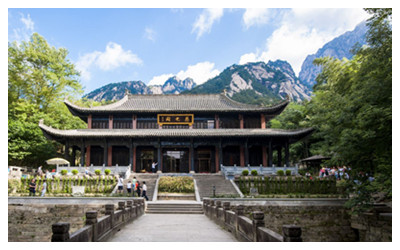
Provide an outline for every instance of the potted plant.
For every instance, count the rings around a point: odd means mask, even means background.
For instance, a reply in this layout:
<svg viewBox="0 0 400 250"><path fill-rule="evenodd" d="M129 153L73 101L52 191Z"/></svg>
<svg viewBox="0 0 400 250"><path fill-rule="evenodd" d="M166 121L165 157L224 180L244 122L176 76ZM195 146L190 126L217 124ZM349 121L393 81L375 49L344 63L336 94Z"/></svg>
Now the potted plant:
<svg viewBox="0 0 400 250"><path fill-rule="evenodd" d="M112 172L111 171L110 169L105 169L104 171L105 175L109 176L108 175Z"/></svg>
<svg viewBox="0 0 400 250"><path fill-rule="evenodd" d="M251 173L252 176L257 176L258 174L257 170L252 170Z"/></svg>
<svg viewBox="0 0 400 250"><path fill-rule="evenodd" d="M291 170L286 170L285 174L287 175L285 176L290 176L291 174Z"/></svg>
<svg viewBox="0 0 400 250"><path fill-rule="evenodd" d="M78 170L74 169L71 171L73 175L77 175L78 174Z"/></svg>
<svg viewBox="0 0 400 250"><path fill-rule="evenodd" d="M248 176L249 172L249 171L245 169L245 170L242 171L242 175L244 176Z"/></svg>
<svg viewBox="0 0 400 250"><path fill-rule="evenodd" d="M282 170L278 170L277 173L278 176L284 176L284 171Z"/></svg>
<svg viewBox="0 0 400 250"><path fill-rule="evenodd" d="M99 176L101 174L101 170L100 169L96 169L95 172L95 174Z"/></svg>
<svg viewBox="0 0 400 250"><path fill-rule="evenodd" d="M64 170L61 170L61 175L65 176L66 174L67 176L68 171L66 169L62 169Z"/></svg>

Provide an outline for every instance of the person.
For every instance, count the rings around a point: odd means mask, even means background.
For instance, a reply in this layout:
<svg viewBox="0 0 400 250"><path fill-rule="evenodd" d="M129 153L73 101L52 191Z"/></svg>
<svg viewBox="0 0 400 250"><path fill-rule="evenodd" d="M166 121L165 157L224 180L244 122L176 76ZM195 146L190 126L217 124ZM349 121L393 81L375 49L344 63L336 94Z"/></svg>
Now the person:
<svg viewBox="0 0 400 250"><path fill-rule="evenodd" d="M37 171L39 176L41 177L43 173L42 168L42 166L39 166L38 171Z"/></svg>
<svg viewBox="0 0 400 250"><path fill-rule="evenodd" d="M310 179L311 175L308 171L307 171L305 175L307 179Z"/></svg>
<svg viewBox="0 0 400 250"><path fill-rule="evenodd" d="M35 196L36 188L36 178L33 178L29 184L29 196Z"/></svg>
<svg viewBox="0 0 400 250"><path fill-rule="evenodd" d="M132 182L132 186L133 190L132 194L133 192L133 198L135 196L136 188L137 180L135 176L134 175Z"/></svg>
<svg viewBox="0 0 400 250"><path fill-rule="evenodd" d="M143 196L146 200L147 202L149 200L146 194L147 190L147 186L145 181L143 181L142 194L142 198Z"/></svg>
<svg viewBox="0 0 400 250"><path fill-rule="evenodd" d="M130 196L132 189L132 183L130 180L127 184L127 191Z"/></svg>
<svg viewBox="0 0 400 250"><path fill-rule="evenodd" d="M123 179L120 175L118 179L118 185L117 183L118 190L117 191L118 193L122 193L123 191Z"/></svg>
<svg viewBox="0 0 400 250"><path fill-rule="evenodd" d="M43 180L43 183L41 191L41 197L44 197L47 189L47 185L46 180L47 179Z"/></svg>
<svg viewBox="0 0 400 250"><path fill-rule="evenodd" d="M152 172L155 173L156 173L156 165L159 163L153 162L151 168L152 168Z"/></svg>
<svg viewBox="0 0 400 250"><path fill-rule="evenodd" d="M141 190L140 183L141 182L137 181L136 186L136 191L138 195L138 197L142 197L140 196L141 192L140 188Z"/></svg>

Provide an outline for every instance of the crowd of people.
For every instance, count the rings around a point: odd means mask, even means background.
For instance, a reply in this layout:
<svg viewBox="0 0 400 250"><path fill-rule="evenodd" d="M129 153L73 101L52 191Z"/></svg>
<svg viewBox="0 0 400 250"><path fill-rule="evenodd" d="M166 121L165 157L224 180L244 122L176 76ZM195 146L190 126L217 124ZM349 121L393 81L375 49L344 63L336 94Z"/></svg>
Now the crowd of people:
<svg viewBox="0 0 400 250"><path fill-rule="evenodd" d="M351 169L346 167L346 166L337 167L337 166L330 167L324 166L319 171L318 177L320 178L335 177L336 180L345 180L349 179L349 172ZM313 178L310 172L306 172L305 175L307 178L311 179Z"/></svg>
<svg viewBox="0 0 400 250"><path fill-rule="evenodd" d="M149 200L147 196L147 186L145 181L143 181L142 186L140 182L140 181L135 178L137 177L133 177L132 182L130 179L126 185L126 189L129 196L131 196L135 197L135 196L139 197L143 197L147 200ZM124 187L123 179L120 175L120 177L118 177L117 190L118 193L123 193Z"/></svg>

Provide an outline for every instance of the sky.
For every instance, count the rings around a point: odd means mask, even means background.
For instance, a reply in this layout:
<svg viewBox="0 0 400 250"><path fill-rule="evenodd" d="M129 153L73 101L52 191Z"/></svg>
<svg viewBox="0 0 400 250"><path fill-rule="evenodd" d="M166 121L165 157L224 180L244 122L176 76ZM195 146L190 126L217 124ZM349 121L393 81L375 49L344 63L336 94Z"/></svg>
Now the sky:
<svg viewBox="0 0 400 250"><path fill-rule="evenodd" d="M80 81L86 93L109 83L140 80L149 85L162 84L170 77L175 75L182 80L190 76L197 84L201 84L220 73L226 68L234 64L244 64L248 62L284 60L290 62L297 76L306 56L317 52L325 43L346 32L354 29L356 25L368 18L366 12L360 8L208 8L53 8L8 8L8 42L29 40L32 33L36 32L45 38L50 45L58 48L62 47L68 50L68 58L81 73Z"/></svg>

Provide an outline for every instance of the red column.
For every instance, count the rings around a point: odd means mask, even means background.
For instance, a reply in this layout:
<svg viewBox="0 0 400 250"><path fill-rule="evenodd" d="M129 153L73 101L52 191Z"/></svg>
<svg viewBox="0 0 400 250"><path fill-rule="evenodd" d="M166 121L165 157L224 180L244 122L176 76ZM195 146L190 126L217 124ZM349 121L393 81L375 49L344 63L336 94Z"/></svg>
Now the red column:
<svg viewBox="0 0 400 250"><path fill-rule="evenodd" d="M134 115L132 117L132 129L137 129L137 117L138 116Z"/></svg>
<svg viewBox="0 0 400 250"><path fill-rule="evenodd" d="M88 129L91 129L92 127L92 116L90 113L88 116Z"/></svg>
<svg viewBox="0 0 400 250"><path fill-rule="evenodd" d="M245 154L244 150L245 151L243 146L240 146L240 166L245 166L245 155L243 154Z"/></svg>
<svg viewBox="0 0 400 250"><path fill-rule="evenodd" d="M86 166L90 166L90 156L91 146L87 146L86 149Z"/></svg>
<svg viewBox="0 0 400 250"><path fill-rule="evenodd" d="M107 156L108 160L108 166L112 166L112 146L108 147L108 158Z"/></svg>
<svg viewBox="0 0 400 250"><path fill-rule="evenodd" d="M240 114L239 117L240 125L240 129L244 129L244 119L242 114Z"/></svg>
<svg viewBox="0 0 400 250"><path fill-rule="evenodd" d="M109 115L109 129L113 129L113 116L111 115Z"/></svg>
<svg viewBox="0 0 400 250"><path fill-rule="evenodd" d="M219 118L218 114L215 114L215 128L218 129L219 129Z"/></svg>
<svg viewBox="0 0 400 250"><path fill-rule="evenodd" d="M265 114L261 114L261 129L265 129L266 127L266 125Z"/></svg>
<svg viewBox="0 0 400 250"><path fill-rule="evenodd" d="M268 165L267 158L267 148L266 146L262 146L262 152L263 166L267 166Z"/></svg>
<svg viewBox="0 0 400 250"><path fill-rule="evenodd" d="M136 172L136 146L134 146L133 149L133 172Z"/></svg>

